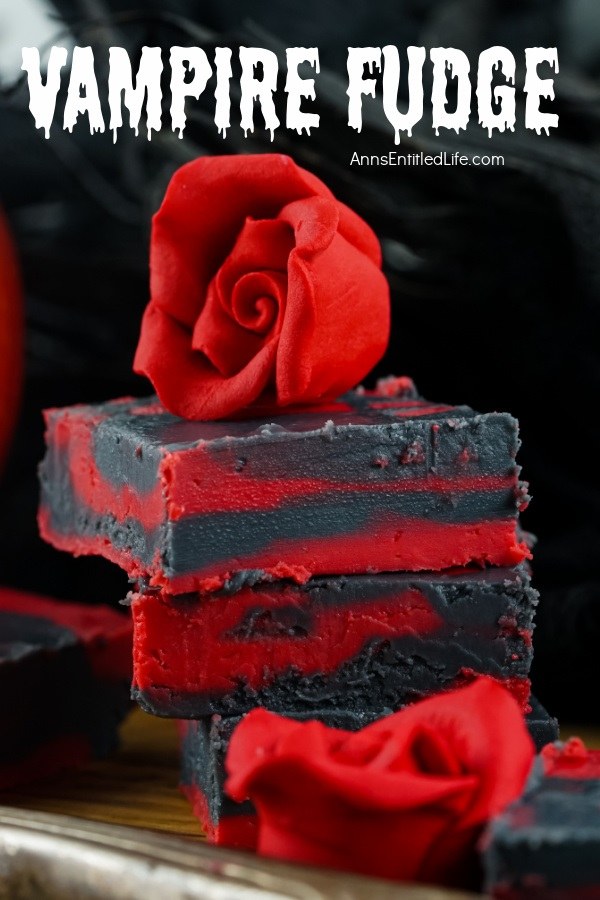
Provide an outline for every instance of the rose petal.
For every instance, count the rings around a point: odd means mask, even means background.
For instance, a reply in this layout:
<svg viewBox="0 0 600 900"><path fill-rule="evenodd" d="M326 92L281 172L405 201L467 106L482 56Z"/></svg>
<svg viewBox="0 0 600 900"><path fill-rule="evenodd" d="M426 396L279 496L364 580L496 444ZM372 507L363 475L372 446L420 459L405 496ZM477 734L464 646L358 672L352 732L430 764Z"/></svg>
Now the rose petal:
<svg viewBox="0 0 600 900"><path fill-rule="evenodd" d="M312 258L309 266L296 250L291 253L288 269L288 287L287 310L282 329L277 360L276 381L279 402L284 405L336 397L353 385L348 382L349 371L344 364L345 357L352 361L351 370L352 382L356 383L366 376L383 354L388 341L390 324L388 283L383 274L369 258L350 245L340 234L336 234L326 250Z"/></svg>
<svg viewBox="0 0 600 900"><path fill-rule="evenodd" d="M262 752L253 756L247 751L253 746L259 747L269 720L261 713L259 718L253 710L241 723L231 744L227 762L227 770L230 775L226 785L227 792L235 799L244 799L259 790L265 775L269 783L273 781L292 784L296 779L310 777L315 783L328 790L334 789L355 806L370 809L410 808L432 803L440 803L462 791L471 791L473 786L469 775L437 780L414 772L380 772L376 779L364 779L365 767L359 763L341 765L338 759L331 756L331 741L343 734L348 744L364 740L364 732L356 734L330 729L316 721L305 723L292 723L296 728L285 728L281 734L273 756ZM275 714L267 714L271 716L271 733L279 726ZM255 720L259 723L254 731Z"/></svg>
<svg viewBox="0 0 600 900"><path fill-rule="evenodd" d="M228 297L239 278L248 273L265 270L286 274L289 255L295 245L294 229L286 222L279 219L271 220L261 220L247 219L231 251L215 276L215 280L223 297Z"/></svg>
<svg viewBox="0 0 600 900"><path fill-rule="evenodd" d="M339 217L338 231L345 240L358 250L368 256L375 265L380 269L382 260L381 246L375 234L365 221L350 208L341 202L337 201Z"/></svg>
<svg viewBox="0 0 600 900"><path fill-rule="evenodd" d="M352 360L353 372L358 382L366 375L384 352L389 336L389 286L373 257L378 255L372 247L372 233L366 226L364 239L358 235L360 219L336 201L317 197L288 204L281 210L280 217L294 228L296 246L290 257L288 269L288 305L277 362L277 381L278 397L282 405L298 402L300 397L309 402L338 395L349 388L348 375L343 364L334 367L334 349L344 346L344 357ZM344 222L347 237L337 231L341 217ZM349 238L356 240L360 246L350 243Z"/></svg>
<svg viewBox="0 0 600 900"><path fill-rule="evenodd" d="M160 208L153 220L150 257L152 301L181 323L191 328L201 310L209 283L230 252L247 218L269 219L277 216L282 206L296 199L314 195L330 197L330 191L318 179L294 164L290 158L280 154L261 154L256 156L202 157L179 168L173 175Z"/></svg>
<svg viewBox="0 0 600 900"><path fill-rule="evenodd" d="M502 685L490 678L479 677L466 687L452 693L451 698L460 695L460 702L448 702L448 694L437 695L405 709L394 715L403 716L403 729L407 730L423 722L452 742L454 752L464 772L477 774L478 788L474 796L466 825L481 823L507 805L520 791L529 771L534 752L533 743L518 705L512 696ZM391 724L389 717L370 726L376 734Z"/></svg>
<svg viewBox="0 0 600 900"><path fill-rule="evenodd" d="M164 406L182 417L211 419L228 415L250 404L264 392L272 375L277 348L277 340L267 343L242 371L230 378L223 377L202 354L192 350L191 337L187 329L157 306L149 305L144 314L144 327L149 339L138 346L134 365L137 371L153 370L158 395ZM166 346L170 347L168 354L159 351ZM181 391L182 383L186 385L186 392ZM173 359L177 359L177 367L173 366Z"/></svg>
<svg viewBox="0 0 600 900"><path fill-rule="evenodd" d="M206 304L196 324L192 337L192 348L204 354L223 376L230 377L241 372L261 350L267 341L276 341L281 329L282 314L285 309L287 278L283 273L251 272L240 278L234 287L230 298L226 299L221 296L216 278L209 288Z"/></svg>
<svg viewBox="0 0 600 900"><path fill-rule="evenodd" d="M251 272L241 277L234 287L231 298L231 309L232 317L240 327L255 333L258 337L263 337L271 331L277 321L280 307L285 305L285 294L287 286L287 278L285 274L263 271L261 272Z"/></svg>
<svg viewBox="0 0 600 900"><path fill-rule="evenodd" d="M192 340L193 349L203 352L223 376L229 377L240 372L260 350L267 336L275 337L280 332L287 291L287 259L294 244L293 231L287 223L277 220L255 220L247 218L230 254L208 287L206 302L194 326Z"/></svg>
<svg viewBox="0 0 600 900"><path fill-rule="evenodd" d="M279 220L288 223L293 229L296 252L304 258L309 259L315 255L326 251L335 237L339 221L339 205L334 198L312 197L288 203L281 211L279 215Z"/></svg>

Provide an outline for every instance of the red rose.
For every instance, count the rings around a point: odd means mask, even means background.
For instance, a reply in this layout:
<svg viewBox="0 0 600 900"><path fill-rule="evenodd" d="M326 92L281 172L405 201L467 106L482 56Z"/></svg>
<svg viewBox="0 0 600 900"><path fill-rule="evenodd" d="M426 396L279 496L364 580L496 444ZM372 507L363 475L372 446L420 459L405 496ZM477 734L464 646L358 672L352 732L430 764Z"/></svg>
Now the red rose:
<svg viewBox="0 0 600 900"><path fill-rule="evenodd" d="M316 721L299 723L257 708L244 718L232 736L226 762L229 777L225 788L235 800L252 799L259 817L258 851L265 855L395 879L465 886L477 872L475 845L483 825L521 793L534 756L534 748L517 703L507 690L491 679L481 678L466 687L416 703L355 733L328 728Z"/></svg>
<svg viewBox="0 0 600 900"><path fill-rule="evenodd" d="M334 398L358 383L382 357L389 335L389 290L382 272L380 247L374 233L362 219L334 197L321 181L283 155L203 157L181 167L173 176L160 209L154 217L151 242L151 300L145 313L133 368L149 377L166 409L185 418L211 419L224 417L258 400L272 409Z"/></svg>

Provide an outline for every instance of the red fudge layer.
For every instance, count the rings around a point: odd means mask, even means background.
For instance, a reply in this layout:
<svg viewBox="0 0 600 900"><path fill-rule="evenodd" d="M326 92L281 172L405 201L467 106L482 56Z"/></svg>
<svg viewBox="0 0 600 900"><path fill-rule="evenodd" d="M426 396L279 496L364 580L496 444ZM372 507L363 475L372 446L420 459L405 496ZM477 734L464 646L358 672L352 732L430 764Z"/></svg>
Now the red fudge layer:
<svg viewBox="0 0 600 900"><path fill-rule="evenodd" d="M531 554L516 530L518 513L528 501L515 459L519 443L517 422L507 413L478 414L467 407L440 406L419 398L407 379L398 381L396 396L385 383L374 392L354 392L325 408L291 412L272 422L242 419L229 422L188 422L170 415L154 400L123 400L96 406L81 406L47 412L47 455L41 467L42 496L39 519L42 535L54 545L75 554L98 553L121 565L131 576L179 594L191 590L208 591L249 580L291 578L301 584L319 573L361 574L375 571L436 570L473 563L513 566Z"/></svg>
<svg viewBox="0 0 600 900"><path fill-rule="evenodd" d="M192 807L193 814L199 821L206 840L210 843L235 849L250 850L255 850L257 845L258 825L257 815L254 811L244 814L227 815L215 822L211 816L208 797L198 785L182 785L180 789Z"/></svg>

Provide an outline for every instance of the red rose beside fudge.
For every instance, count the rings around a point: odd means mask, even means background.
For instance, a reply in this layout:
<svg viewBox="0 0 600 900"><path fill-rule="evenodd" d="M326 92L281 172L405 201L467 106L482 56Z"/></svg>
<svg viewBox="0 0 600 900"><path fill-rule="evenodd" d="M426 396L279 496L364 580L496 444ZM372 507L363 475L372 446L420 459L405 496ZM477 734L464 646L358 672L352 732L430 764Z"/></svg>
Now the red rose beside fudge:
<svg viewBox="0 0 600 900"><path fill-rule="evenodd" d="M215 714L196 719L180 719L178 723L181 743L181 788L201 823L207 839L213 843L249 850L257 850L259 831L257 810L249 798L238 801L231 798L225 788L226 775L225 762L232 737L245 716ZM391 710L382 709L377 712L366 710L353 712L343 709L313 710L289 713L289 717L296 722L317 721L328 727L356 731L372 723L382 716L391 714Z"/></svg>
<svg viewBox="0 0 600 900"><path fill-rule="evenodd" d="M490 679L481 678L464 689L432 697L355 732L325 727L319 722L295 722L258 709L250 713L232 734L226 765L229 775L225 788L233 798L243 801L249 795L259 812L258 850L267 855L401 880L438 882L461 886L472 884L477 869L476 842L484 825L521 792L533 760L534 747L517 705L507 692Z"/></svg>
<svg viewBox="0 0 600 900"><path fill-rule="evenodd" d="M519 428L511 415L423 400L408 378L385 379L373 391L355 387L382 356L389 333L389 300L378 243L369 227L314 177L280 155L201 158L176 172L152 227L150 297L134 365L151 379L159 396L47 412L47 455L41 467L40 531L53 545L74 554L97 553L122 566L136 583L130 595L134 633L134 695L146 710L182 720L182 782L209 840L401 878L456 883L463 860L473 858L474 842L486 818L519 795L532 751L523 716L540 745L556 736L554 720L530 710L531 639L537 594L530 586L529 549L518 522L529 498L516 461ZM295 735L294 765L309 773L303 810L286 800L287 781L277 781L276 828L251 759L261 746L251 722L272 723L274 733ZM369 734L390 736L390 764L400 778L382 807L376 803L380 785L370 764ZM353 760L360 759L345 799L336 795L340 770L323 764L317 747L338 747L340 740ZM368 861L350 851L365 829L384 830L390 812L396 824ZM353 833L334 849L329 802L338 810L359 797L351 817ZM435 705L435 722L460 721L458 749L425 720ZM408 770L424 776L406 815L400 787ZM411 863L401 848L409 838L425 842ZM426 847L441 827L445 852L432 856ZM441 794L433 790L427 772L448 776ZM307 835L312 802L324 826ZM229 743L230 797L225 790L225 758ZM460 754L475 746L472 771ZM274 711L259 720L255 706ZM388 759L379 739L377 758Z"/></svg>
<svg viewBox="0 0 600 900"><path fill-rule="evenodd" d="M218 844L247 849L256 850L259 836L258 812L250 799L234 801L225 789L227 756L231 740L245 716L215 714L195 719L180 719L179 726L181 741L181 785L203 827L208 840ZM286 717L297 722L316 721L327 727L353 733L378 720L388 720L392 713L391 709L314 709L289 713ZM532 697L532 709L525 719L528 731L538 749L556 737L556 723L536 699ZM443 692L448 711L453 712L462 701L462 688ZM309 763L311 755L310 747L298 744L298 762ZM510 727L504 727L501 739L509 745L514 744L515 737ZM513 699L511 720L522 724L518 706ZM482 727L479 718L481 712L469 718L469 726L476 730ZM403 726L401 717L397 714L393 721L401 730ZM492 760L490 764L499 778L503 775ZM289 822L293 823L294 808L289 804ZM407 710L423 708L423 703L407 706ZM234 774L237 767L230 759L229 764ZM243 760L243 754L237 753L237 761ZM426 707L422 715L428 716ZM347 867L353 867L350 860Z"/></svg>

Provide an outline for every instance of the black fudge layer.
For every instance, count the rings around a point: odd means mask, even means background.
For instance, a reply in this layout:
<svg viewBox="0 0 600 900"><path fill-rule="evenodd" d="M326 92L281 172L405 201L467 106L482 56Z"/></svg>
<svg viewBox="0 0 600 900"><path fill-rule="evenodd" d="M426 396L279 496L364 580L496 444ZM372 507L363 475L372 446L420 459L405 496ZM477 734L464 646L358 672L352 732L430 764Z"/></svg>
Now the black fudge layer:
<svg viewBox="0 0 600 900"><path fill-rule="evenodd" d="M531 736L538 751L546 745L557 741L559 737L559 725L558 721L555 717L551 716L535 696L530 696L530 702L531 710L526 717L529 731Z"/></svg>

